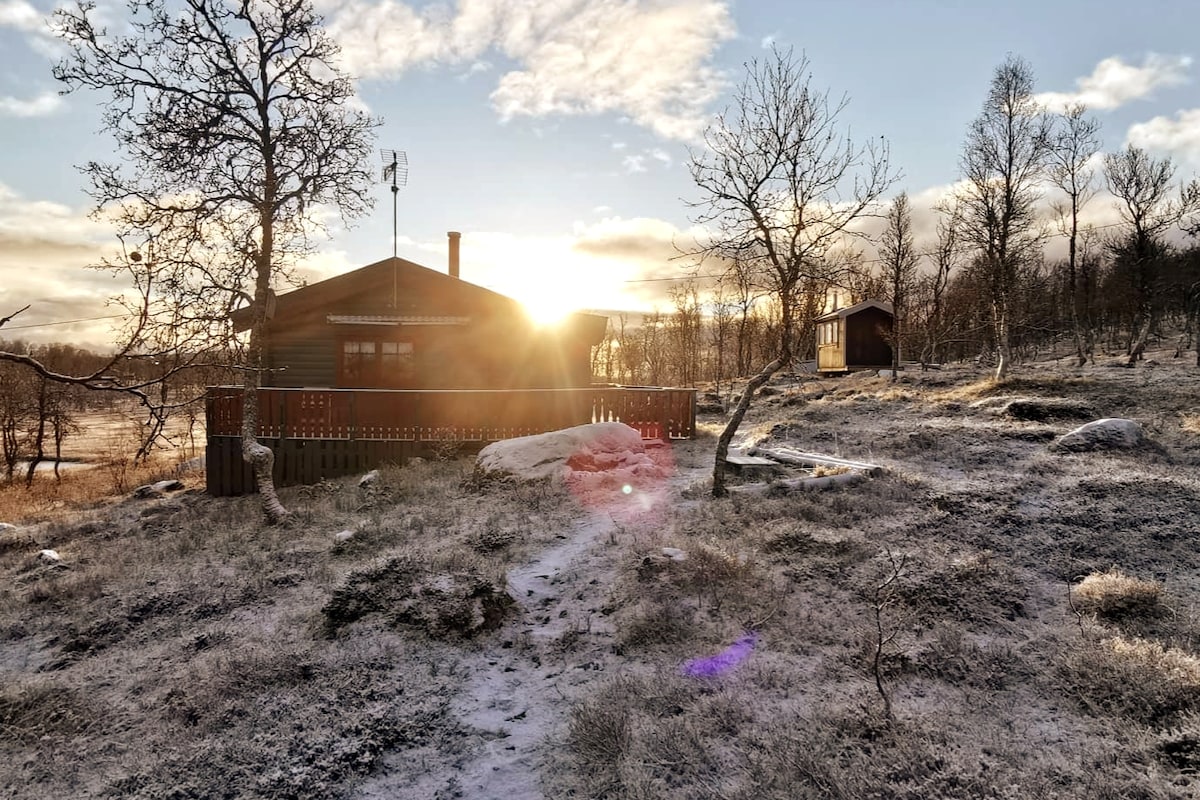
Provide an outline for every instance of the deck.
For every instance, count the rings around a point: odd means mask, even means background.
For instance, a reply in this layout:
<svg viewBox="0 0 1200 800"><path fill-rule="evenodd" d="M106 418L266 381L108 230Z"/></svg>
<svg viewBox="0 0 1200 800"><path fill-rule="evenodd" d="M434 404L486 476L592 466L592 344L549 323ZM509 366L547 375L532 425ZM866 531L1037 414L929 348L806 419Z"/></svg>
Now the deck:
<svg viewBox="0 0 1200 800"><path fill-rule="evenodd" d="M605 386L574 389L475 390L378 390L259 388L259 440L276 451L275 478L278 486L316 483L321 479L357 473L385 463L401 464L447 442L486 443L594 422L619 421L638 429L645 439L689 439L695 432L695 389ZM254 491L252 474L241 458L242 388L225 386L208 388L206 399L208 493L219 496L242 494Z"/></svg>

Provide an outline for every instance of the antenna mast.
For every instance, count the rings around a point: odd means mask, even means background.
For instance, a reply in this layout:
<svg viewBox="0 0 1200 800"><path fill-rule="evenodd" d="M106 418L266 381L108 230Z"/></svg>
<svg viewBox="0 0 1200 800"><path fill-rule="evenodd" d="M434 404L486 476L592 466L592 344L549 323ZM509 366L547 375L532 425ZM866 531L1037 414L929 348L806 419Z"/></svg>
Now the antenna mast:
<svg viewBox="0 0 1200 800"><path fill-rule="evenodd" d="M397 258L397 198L399 187L407 184L408 172L408 164L406 152L387 149L382 149L381 154L383 163L382 180L385 184L390 181L393 200L393 258ZM393 286L392 307L395 308L397 300L396 273L395 265L393 263Z"/></svg>
<svg viewBox="0 0 1200 800"><path fill-rule="evenodd" d="M382 149L381 152L383 163L382 181L386 183L390 181L393 198L393 257L397 256L397 196L400 186L407 185L408 171L408 164L406 152L386 149Z"/></svg>

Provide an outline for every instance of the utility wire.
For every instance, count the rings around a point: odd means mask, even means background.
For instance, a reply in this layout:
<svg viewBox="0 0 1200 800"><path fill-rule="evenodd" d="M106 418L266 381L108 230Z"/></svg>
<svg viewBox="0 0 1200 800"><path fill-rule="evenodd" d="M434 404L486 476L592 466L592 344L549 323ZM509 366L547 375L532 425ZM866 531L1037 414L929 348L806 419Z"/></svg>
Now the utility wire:
<svg viewBox="0 0 1200 800"><path fill-rule="evenodd" d="M104 316L42 323L3 327L0 332L5 332L15 330L38 328L71 324L83 322L87 322L122 318L127 315L110 315Z"/></svg>

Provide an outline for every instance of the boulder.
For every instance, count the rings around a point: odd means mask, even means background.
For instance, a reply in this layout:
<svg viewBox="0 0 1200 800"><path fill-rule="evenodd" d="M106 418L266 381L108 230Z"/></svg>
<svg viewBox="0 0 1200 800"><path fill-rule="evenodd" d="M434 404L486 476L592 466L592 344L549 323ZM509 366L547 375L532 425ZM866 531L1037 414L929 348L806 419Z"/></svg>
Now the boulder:
<svg viewBox="0 0 1200 800"><path fill-rule="evenodd" d="M13 534L18 531L18 526L8 523L0 523L0 535L4 535Z"/></svg>
<svg viewBox="0 0 1200 800"><path fill-rule="evenodd" d="M139 499L147 499L159 497L168 492L178 491L184 489L184 484L180 480L170 479L140 486L133 490L132 496Z"/></svg>
<svg viewBox="0 0 1200 800"><path fill-rule="evenodd" d="M1089 419L1095 417L1095 408L1086 402L1061 398L1015 398L1000 407L1000 413L1011 418L1026 421L1043 421L1053 419Z"/></svg>
<svg viewBox="0 0 1200 800"><path fill-rule="evenodd" d="M1052 450L1060 452L1082 452L1087 451L1136 448L1146 444L1146 439L1139 423L1129 419L1107 418L1090 422L1062 436L1049 446Z"/></svg>
<svg viewBox="0 0 1200 800"><path fill-rule="evenodd" d="M662 547L661 550L663 556L673 561L681 562L687 560L688 556L687 552L681 549L672 547Z"/></svg>
<svg viewBox="0 0 1200 800"><path fill-rule="evenodd" d="M378 469L372 469L361 477L358 482L359 488L367 488L377 483L381 477Z"/></svg>
<svg viewBox="0 0 1200 800"><path fill-rule="evenodd" d="M650 463L640 432L618 421L583 425L547 433L495 442L481 449L476 461L476 474L487 477L514 477L521 480L565 479L570 472L592 472L608 470L619 464L630 465L643 461Z"/></svg>

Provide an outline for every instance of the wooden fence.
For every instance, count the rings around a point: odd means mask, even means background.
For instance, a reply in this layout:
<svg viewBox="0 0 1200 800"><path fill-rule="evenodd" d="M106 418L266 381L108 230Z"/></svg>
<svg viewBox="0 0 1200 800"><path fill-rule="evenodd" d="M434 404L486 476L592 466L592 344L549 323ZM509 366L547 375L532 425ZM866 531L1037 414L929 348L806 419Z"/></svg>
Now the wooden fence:
<svg viewBox="0 0 1200 800"><path fill-rule="evenodd" d="M306 484L366 470L384 463L401 463L445 442L491 442L593 422L619 421L637 428L646 439L691 438L695 429L695 390L642 387L597 387L578 389L484 390L366 390L259 388L259 440L274 450L276 485ZM242 391L241 387L210 387L206 396L208 493L219 496L242 494L254 491L253 476L241 458Z"/></svg>

